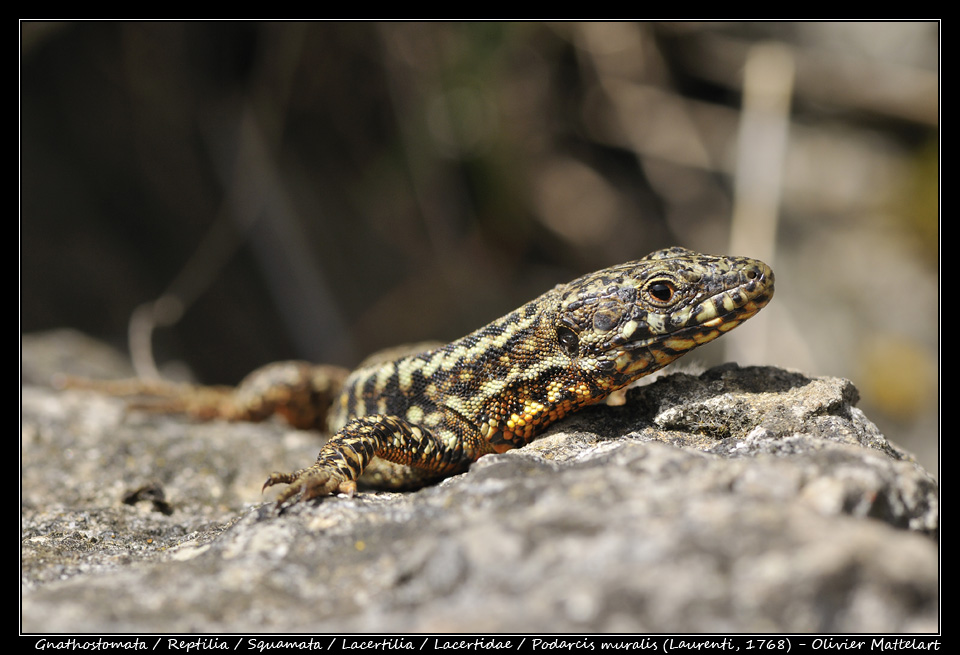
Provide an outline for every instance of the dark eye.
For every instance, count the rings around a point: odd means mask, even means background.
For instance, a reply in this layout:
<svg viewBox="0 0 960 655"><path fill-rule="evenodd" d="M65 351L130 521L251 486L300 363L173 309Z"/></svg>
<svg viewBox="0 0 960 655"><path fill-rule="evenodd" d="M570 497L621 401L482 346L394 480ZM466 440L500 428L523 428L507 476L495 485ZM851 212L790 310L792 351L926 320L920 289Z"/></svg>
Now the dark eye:
<svg viewBox="0 0 960 655"><path fill-rule="evenodd" d="M579 342L579 337L572 329L562 326L557 328L556 334L559 343L564 350L570 357L574 357L578 354Z"/></svg>
<svg viewBox="0 0 960 655"><path fill-rule="evenodd" d="M646 290L653 299L661 303L667 303L671 301L676 291L675 285L670 281L654 281L647 286Z"/></svg>

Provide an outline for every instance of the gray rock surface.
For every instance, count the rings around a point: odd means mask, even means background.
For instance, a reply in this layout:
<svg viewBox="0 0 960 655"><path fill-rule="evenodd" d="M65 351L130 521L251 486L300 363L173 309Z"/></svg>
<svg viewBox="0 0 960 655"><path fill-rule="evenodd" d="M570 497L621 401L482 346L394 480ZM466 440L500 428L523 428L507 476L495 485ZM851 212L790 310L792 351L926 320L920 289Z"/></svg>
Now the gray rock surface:
<svg viewBox="0 0 960 655"><path fill-rule="evenodd" d="M932 477L892 443L855 407L858 392L850 382L769 368L717 367L698 376L677 373L630 391L623 407L592 407L553 427L544 438L520 450L483 458L468 472L414 493L366 493L299 504L280 514L259 488L270 471L295 469L314 461L321 437L277 424L194 423L180 417L126 411L124 401L85 391L57 391L38 384L55 358L41 353L71 347L60 333L24 340L21 459L21 550L22 630L29 632L90 631L519 632L929 632L938 630L938 487Z"/></svg>

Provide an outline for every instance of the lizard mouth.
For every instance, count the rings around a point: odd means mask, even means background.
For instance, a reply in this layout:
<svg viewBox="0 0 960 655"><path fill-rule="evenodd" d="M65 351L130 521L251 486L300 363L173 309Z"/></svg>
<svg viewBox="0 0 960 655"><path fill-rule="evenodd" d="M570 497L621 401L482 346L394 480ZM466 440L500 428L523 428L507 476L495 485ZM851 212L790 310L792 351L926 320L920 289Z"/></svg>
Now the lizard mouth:
<svg viewBox="0 0 960 655"><path fill-rule="evenodd" d="M772 269L761 261L751 260L751 265L743 268L734 273L718 278L718 288L706 290L703 298L696 299L696 303L692 302L689 308L675 312L670 318L667 324L667 333L683 334L700 329L717 329L722 333L728 331L744 320L754 315L772 299L774 291L774 275Z"/></svg>
<svg viewBox="0 0 960 655"><path fill-rule="evenodd" d="M725 334L756 314L772 299L774 291L774 274L770 267L759 261L751 260L749 266L741 266L738 271L717 278L716 284L689 302L688 306L654 320L647 314L648 333L642 336L621 334L617 343L611 343L611 349L618 351L613 363L620 374L632 378L654 371L665 366L684 354Z"/></svg>
<svg viewBox="0 0 960 655"><path fill-rule="evenodd" d="M688 301L687 306L676 309L671 313L656 315L646 314L643 319L649 327L648 334L631 334L629 330L622 330L617 342L610 343L612 347L627 351L642 349L680 341L674 348L682 352L712 340L729 331L758 312L770 302L774 293L774 274L770 267L759 261L751 260L751 265L726 276L718 277L713 287L707 289Z"/></svg>

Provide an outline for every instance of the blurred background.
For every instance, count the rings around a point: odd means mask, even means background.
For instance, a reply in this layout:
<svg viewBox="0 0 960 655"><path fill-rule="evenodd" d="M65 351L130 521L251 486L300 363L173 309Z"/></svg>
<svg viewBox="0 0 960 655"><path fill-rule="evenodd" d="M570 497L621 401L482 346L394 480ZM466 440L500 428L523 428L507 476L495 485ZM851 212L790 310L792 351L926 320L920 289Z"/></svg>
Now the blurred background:
<svg viewBox="0 0 960 655"><path fill-rule="evenodd" d="M22 335L69 326L133 353L141 371L231 385L265 362L294 358L352 366L373 350L406 342L456 339L572 277L671 246L764 259L777 273L777 297L759 317L681 362L769 364L852 379L862 393L860 406L888 437L913 451L930 472L937 472L939 388L939 25L935 23L258 23L23 23L21 27L20 106L20 311Z"/></svg>

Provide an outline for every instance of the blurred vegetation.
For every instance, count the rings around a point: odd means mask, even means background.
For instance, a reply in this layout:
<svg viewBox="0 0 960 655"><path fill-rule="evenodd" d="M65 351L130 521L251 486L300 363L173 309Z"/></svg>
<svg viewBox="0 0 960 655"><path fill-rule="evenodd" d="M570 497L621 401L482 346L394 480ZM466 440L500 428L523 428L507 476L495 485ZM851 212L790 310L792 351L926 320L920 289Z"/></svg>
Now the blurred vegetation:
<svg viewBox="0 0 960 655"><path fill-rule="evenodd" d="M21 329L25 332L70 325L124 347L134 309L162 296L171 324L152 335L152 352L160 363L182 359L205 382L235 382L255 366L290 357L352 365L370 351L404 342L454 339L574 276L673 245L767 258L777 272L777 298L727 351L704 349L704 361L773 364L852 378L864 394L864 408L890 436L921 452L929 468L936 455L938 376L939 25L935 23L165 23L21 23Z"/></svg>

